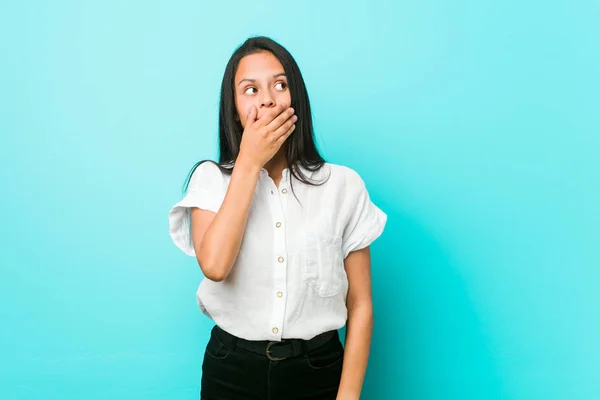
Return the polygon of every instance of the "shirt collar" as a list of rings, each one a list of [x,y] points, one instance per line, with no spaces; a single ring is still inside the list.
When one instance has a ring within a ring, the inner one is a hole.
[[[309,178],[311,178],[315,171],[308,170],[308,169],[303,166],[302,166],[300,162],[297,162],[296,164],[298,168],[303,174]],[[223,164],[230,167],[234,167],[235,161],[230,161],[232,162],[230,162]],[[263,167],[261,170],[261,174],[269,173]],[[285,168],[283,171],[283,174],[289,173],[289,168]]]

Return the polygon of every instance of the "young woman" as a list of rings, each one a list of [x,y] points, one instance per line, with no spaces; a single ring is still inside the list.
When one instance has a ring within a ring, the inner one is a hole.
[[[369,246],[383,231],[388,216],[371,201],[362,178],[351,168],[325,162],[315,146],[309,98],[299,67],[285,48],[267,37],[252,37],[236,49],[226,67],[221,88],[219,128],[220,155],[218,164],[207,159],[194,165],[184,189],[185,195],[169,212],[170,233],[174,243],[188,255],[195,256],[205,277],[198,288],[197,299],[201,311],[215,322],[203,359],[200,397],[207,400],[324,399],[359,399],[368,360],[373,324]],[[345,349],[337,333],[347,322]]]

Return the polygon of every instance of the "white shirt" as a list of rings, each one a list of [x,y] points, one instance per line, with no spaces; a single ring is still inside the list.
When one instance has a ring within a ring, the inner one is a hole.
[[[203,279],[196,293],[197,302],[201,311],[227,332],[245,339],[278,341],[289,338],[309,339],[325,331],[343,328],[347,319],[346,299],[348,290],[348,281],[343,262],[349,252],[369,246],[383,231],[388,216],[371,201],[362,178],[351,168],[326,162],[320,170],[312,172],[300,167],[308,177],[319,182],[331,175],[328,182],[321,186],[310,186],[294,178],[293,189],[303,206],[299,204],[291,190],[289,169],[285,168],[278,188],[264,167],[261,172],[251,204],[246,229],[238,256],[227,278],[220,282]],[[210,161],[197,166],[190,180],[187,195],[169,211],[170,234],[175,244],[189,256],[195,256],[191,233],[191,208],[196,207],[217,212],[222,204],[231,176],[223,173]]]

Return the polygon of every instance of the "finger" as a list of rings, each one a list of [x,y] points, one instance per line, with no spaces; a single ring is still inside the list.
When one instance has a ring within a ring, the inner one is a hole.
[[[297,121],[298,117],[294,114],[295,110],[290,107],[280,114],[267,125],[267,129],[272,131],[276,130],[287,122],[291,120],[291,124]]]
[[[281,146],[294,131],[296,127],[296,126],[294,123],[286,132],[277,139],[276,143]]]
[[[295,129],[297,125],[293,124],[292,125],[288,127],[285,125],[283,126],[286,126],[286,130],[277,138],[276,143],[280,144],[284,142],[291,134]]]
[[[278,106],[268,110],[259,120],[259,126],[265,126],[267,125],[271,122],[287,108],[287,106],[283,103]]]
[[[248,124],[252,124],[256,121],[257,111],[256,107],[253,105],[252,105],[248,113],[245,121],[248,126]]]
[[[286,133],[290,128],[296,122],[295,117],[294,115],[292,118],[290,118],[282,124],[276,129],[272,133],[274,140],[278,140],[281,135],[285,135]]]
[[[274,129],[272,134],[274,139],[278,139],[280,136],[285,134],[295,122],[295,116],[291,117],[293,118],[289,118],[277,128],[275,130]]]

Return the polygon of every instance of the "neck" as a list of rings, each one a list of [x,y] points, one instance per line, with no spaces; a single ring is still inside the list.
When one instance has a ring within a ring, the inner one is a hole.
[[[282,146],[273,158],[270,159],[264,166],[264,167],[268,172],[270,176],[278,178],[282,176],[282,170],[288,167],[286,158],[285,154],[285,150]]]

